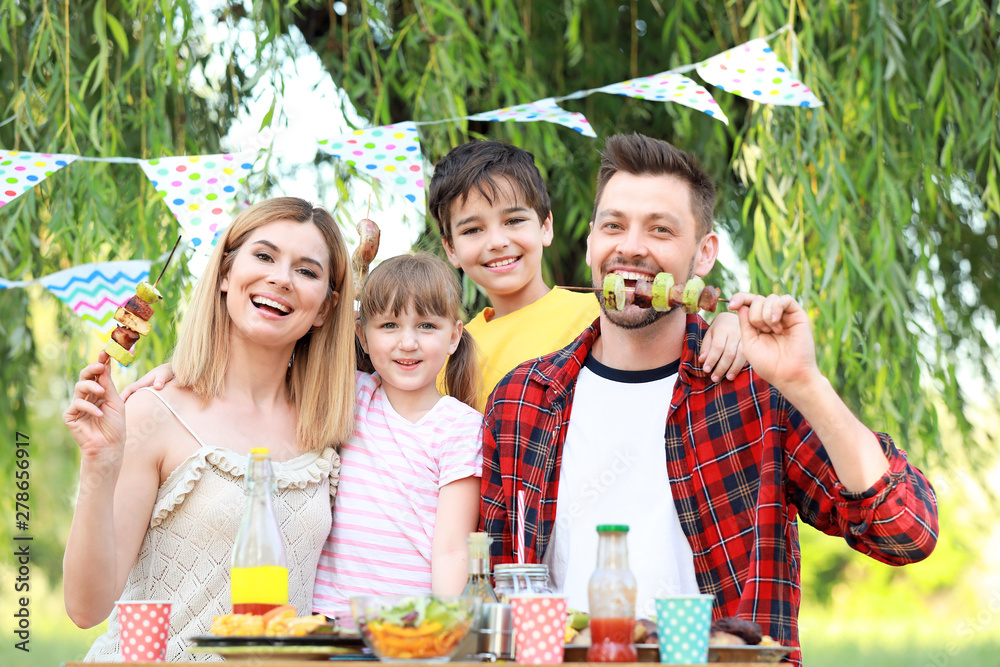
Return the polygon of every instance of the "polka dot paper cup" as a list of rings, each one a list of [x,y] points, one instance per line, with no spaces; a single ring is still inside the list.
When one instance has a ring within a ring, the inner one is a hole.
[[[164,662],[169,629],[169,621],[172,603],[168,601],[141,601],[118,601],[122,657],[124,662]]]
[[[660,662],[667,664],[707,664],[709,638],[711,626],[711,615],[714,596],[709,594],[677,596],[655,600]]]
[[[562,663],[564,656],[565,626],[566,620],[566,601],[564,597],[553,595],[531,595],[511,598],[515,639],[516,662],[522,664],[543,664]]]

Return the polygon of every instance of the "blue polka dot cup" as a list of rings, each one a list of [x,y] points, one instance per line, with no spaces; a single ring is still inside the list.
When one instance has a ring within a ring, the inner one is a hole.
[[[714,596],[709,594],[674,596],[655,600],[657,629],[660,657],[660,662],[666,664],[707,664],[709,638],[711,625],[711,614]]]

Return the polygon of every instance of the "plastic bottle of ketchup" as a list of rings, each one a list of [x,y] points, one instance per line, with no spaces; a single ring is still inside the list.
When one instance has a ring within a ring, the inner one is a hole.
[[[627,536],[629,528],[624,525],[598,525],[597,529],[599,540],[598,546],[597,567],[589,581],[588,593],[590,612],[591,645],[588,650],[587,662],[637,662],[637,653],[634,642],[636,594],[636,580],[628,565]]]
[[[248,494],[245,512],[235,542],[231,564],[231,594],[233,613],[261,615],[276,607],[288,604],[288,571],[286,554],[282,536],[272,502],[272,494],[276,487],[268,448],[253,448],[249,456],[245,478]]]

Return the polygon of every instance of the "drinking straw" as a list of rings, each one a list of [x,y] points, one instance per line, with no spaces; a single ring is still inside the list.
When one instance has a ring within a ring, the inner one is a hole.
[[[524,564],[525,536],[524,516],[525,510],[525,504],[524,489],[519,489],[517,498],[518,502],[516,527],[517,529],[517,560],[518,564]]]

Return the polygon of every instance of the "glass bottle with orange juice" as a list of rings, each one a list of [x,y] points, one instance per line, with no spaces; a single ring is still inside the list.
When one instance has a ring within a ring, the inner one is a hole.
[[[636,597],[637,585],[636,580],[628,565],[628,555],[626,538],[629,528],[624,525],[598,525],[597,530],[599,536],[597,566],[589,582],[588,591],[590,614],[591,644],[587,656],[588,662],[637,662],[637,653],[634,643]]]
[[[235,542],[231,564],[231,594],[233,613],[262,615],[276,607],[288,604],[288,571],[286,554],[282,536],[272,502],[272,495],[276,487],[268,448],[253,448],[249,456],[245,478],[248,491],[246,508]]]

